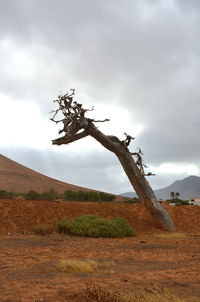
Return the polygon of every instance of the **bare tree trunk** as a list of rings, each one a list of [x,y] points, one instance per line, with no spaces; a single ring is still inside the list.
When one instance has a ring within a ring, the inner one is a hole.
[[[175,232],[176,230],[174,226],[170,216],[166,209],[162,206],[156,197],[151,187],[145,177],[137,166],[131,154],[125,150],[123,146],[112,142],[110,145],[110,139],[95,127],[92,132],[90,130],[90,135],[100,142],[104,147],[111,151],[115,153],[119,160],[127,176],[140,200],[151,214],[154,218],[155,217],[161,221],[169,231]]]
[[[166,210],[157,199],[151,187],[145,177],[142,160],[141,156],[142,152],[131,153],[128,148],[132,137],[126,134],[126,138],[124,141],[120,141],[116,136],[109,136],[104,134],[98,130],[94,123],[97,122],[103,122],[108,121],[108,119],[102,120],[95,120],[84,117],[86,112],[93,110],[83,109],[81,103],[73,102],[74,90],[72,90],[72,93],[58,96],[58,100],[53,101],[58,103],[59,107],[56,111],[53,111],[54,114],[51,120],[56,123],[63,122],[64,126],[62,130],[59,131],[59,134],[65,131],[65,135],[53,140],[51,144],[57,145],[68,144],[90,135],[94,138],[106,148],[117,156],[124,170],[130,181],[140,200],[151,214],[164,224],[169,231],[176,231],[170,216]],[[54,120],[58,112],[61,112],[64,118],[60,120]],[[136,163],[132,155],[138,156]],[[152,175],[150,172],[146,175]]]
[[[157,218],[165,225],[167,229],[174,232],[176,230],[169,214],[166,210],[160,203],[157,199],[149,183],[146,179],[140,172],[133,159],[131,155],[126,153],[124,153],[117,156],[123,168],[140,200],[148,210],[151,214],[153,216]]]

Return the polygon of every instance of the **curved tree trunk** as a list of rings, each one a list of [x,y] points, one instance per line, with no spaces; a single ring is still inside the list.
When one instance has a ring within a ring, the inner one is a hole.
[[[59,134],[65,131],[65,135],[53,140],[51,144],[57,145],[68,144],[90,135],[94,138],[106,148],[117,156],[124,170],[130,181],[140,200],[151,214],[164,224],[169,231],[176,231],[170,216],[169,214],[157,199],[151,187],[145,177],[142,161],[141,154],[140,152],[131,154],[128,148],[132,137],[126,134],[126,140],[121,141],[115,136],[107,136],[97,129],[93,122],[101,122],[108,121],[108,119],[101,121],[97,121],[85,117],[85,113],[90,110],[82,108],[82,104],[73,101],[74,91],[72,89],[72,93],[58,96],[58,100],[53,101],[58,103],[59,107],[55,112],[51,120],[56,123],[63,122],[64,126],[62,130],[59,131]],[[60,120],[56,120],[54,119],[58,112],[62,112],[64,118]],[[135,162],[132,155],[138,156],[138,160]]]
[[[176,231],[170,216],[166,209],[163,207],[157,199],[151,187],[136,165],[131,155],[127,153],[123,153],[119,155],[117,155],[117,156],[123,168],[140,200],[148,210],[151,214],[153,216],[157,218],[165,225],[167,229],[173,232]]]
[[[120,144],[111,142],[108,136],[105,135],[100,131],[93,125],[92,130],[89,134],[92,136],[102,144],[106,148],[115,154],[118,158],[127,176],[140,200],[151,214],[151,215],[155,217],[162,222],[169,231],[175,232],[176,230],[174,226],[171,218],[169,214],[166,209],[162,206],[156,197],[151,187],[145,177],[137,166],[131,154]]]

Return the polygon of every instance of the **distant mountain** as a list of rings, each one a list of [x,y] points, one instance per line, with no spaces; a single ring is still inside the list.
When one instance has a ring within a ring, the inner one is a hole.
[[[60,193],[64,192],[66,190],[75,190],[73,191],[81,190],[85,190],[87,189],[67,183],[54,179],[39,173],[20,164],[0,154],[0,189],[15,192],[26,192],[30,190],[34,190],[40,193],[52,189]]]
[[[179,192],[180,194],[180,198],[185,200],[189,199],[193,197],[200,197],[200,177],[194,176],[190,176],[182,180],[178,180],[176,181],[172,184],[167,187],[156,190],[154,190],[154,192],[157,197],[157,198],[164,199],[170,199],[170,193],[173,192]],[[136,193],[134,192],[127,192],[120,195],[130,197],[136,197]]]

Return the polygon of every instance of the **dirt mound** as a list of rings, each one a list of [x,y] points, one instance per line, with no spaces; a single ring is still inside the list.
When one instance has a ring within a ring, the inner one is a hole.
[[[171,216],[174,223],[178,230],[185,232],[190,232],[188,233],[195,232],[199,232],[200,230],[200,206],[181,206],[175,207],[177,206],[171,207],[173,206],[170,206],[166,207],[168,211]]]
[[[55,229],[57,222],[64,218],[74,218],[84,214],[94,214],[100,217],[109,218],[122,217],[128,220],[131,226],[133,226],[137,233],[140,232],[153,232],[165,229],[158,222],[154,220],[145,208],[139,204],[132,205],[126,204],[117,204],[86,202],[70,202],[60,201],[56,202],[34,201],[0,200],[0,234],[27,232],[31,232],[34,226],[41,224],[46,224]],[[190,206],[172,207],[168,206],[167,208],[178,231],[183,232],[191,232],[195,233],[200,231],[200,206]]]
[[[30,190],[34,190],[41,193],[42,192],[47,191],[53,188],[56,191],[61,193],[67,190],[85,190],[87,189],[67,183],[59,181],[41,174],[18,163],[0,154],[0,189],[15,192],[26,192]]]

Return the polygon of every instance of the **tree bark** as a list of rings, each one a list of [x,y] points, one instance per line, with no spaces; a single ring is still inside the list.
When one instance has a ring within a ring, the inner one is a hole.
[[[138,196],[140,201],[141,201],[151,214],[153,216],[159,219],[166,227],[169,231],[175,232],[176,230],[174,226],[170,216],[166,209],[163,207],[157,199],[149,183],[146,179],[144,175],[143,176],[135,163],[135,162],[130,154],[124,152],[123,154],[117,155],[118,158],[135,191]]]
[[[174,226],[171,218],[169,214],[166,209],[162,206],[156,197],[151,187],[145,177],[141,172],[137,166],[131,154],[127,152],[123,145],[118,144],[111,141],[108,136],[105,135],[100,131],[93,125],[89,128],[91,129],[89,133],[93,137],[98,141],[106,148],[115,154],[118,158],[127,176],[140,200],[151,214],[154,217],[161,221],[169,231],[175,232],[176,230]]]

